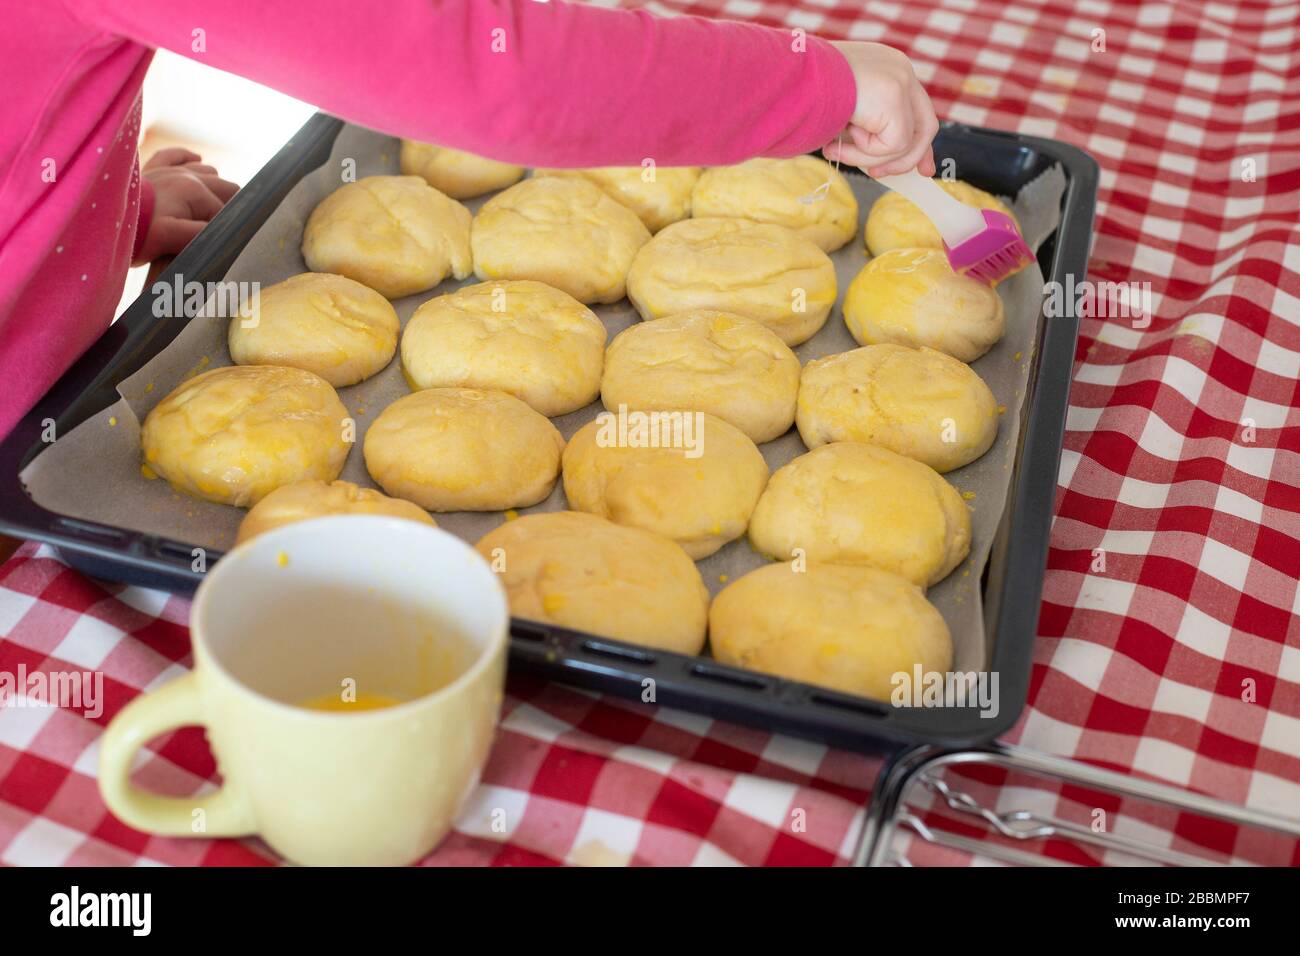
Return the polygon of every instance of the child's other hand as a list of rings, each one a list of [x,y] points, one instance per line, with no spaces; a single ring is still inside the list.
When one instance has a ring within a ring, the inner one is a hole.
[[[900,51],[881,44],[866,42],[832,42],[848,61],[857,82],[857,106],[842,141],[833,141],[822,150],[827,158],[863,168],[873,177],[897,174],[917,168],[922,175],[934,176],[935,166],[931,144],[939,126],[930,99],[916,77],[910,60]]]
[[[154,211],[135,264],[149,262],[178,253],[216,214],[238,190],[238,186],[220,178],[212,166],[203,164],[200,155],[182,148],[169,148],[158,151],[144,166],[141,174],[153,185],[155,196]]]

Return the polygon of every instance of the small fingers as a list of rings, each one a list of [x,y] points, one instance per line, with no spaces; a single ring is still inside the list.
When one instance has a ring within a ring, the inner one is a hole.
[[[910,143],[905,143],[900,147],[887,148],[877,137],[862,130],[854,130],[851,134],[855,148],[866,158],[865,166],[877,169],[895,165],[901,156],[905,155]]]
[[[912,99],[917,120],[914,147],[908,157],[915,157],[915,165],[925,175],[934,175],[933,151],[932,144],[939,130],[939,123],[929,96],[919,82],[914,85],[912,92]]]
[[[837,147],[824,149],[823,152],[827,159],[834,161],[838,159],[840,163],[862,168],[869,166],[874,160],[852,143],[844,143]]]
[[[223,204],[229,201],[238,191],[240,187],[236,184],[222,179],[214,173],[209,175],[199,175],[199,178],[203,183]]]
[[[164,255],[173,255],[181,251],[190,241],[194,239],[205,226],[206,222],[175,217],[164,217],[151,225],[149,236],[150,251],[153,258]]]
[[[920,170],[921,164],[928,154],[932,156],[932,149],[928,142],[918,145],[900,157],[873,166],[870,174],[874,176],[879,175],[891,175],[906,172],[915,168]]]
[[[884,124],[877,130],[858,130],[854,135],[854,140],[857,145],[876,158],[876,162],[889,161],[905,153],[909,150],[914,140],[914,122],[910,111],[904,106],[900,106],[886,118]]]
[[[157,151],[145,164],[144,169],[154,169],[169,166],[178,166],[195,162],[200,162],[202,157],[198,154],[182,147],[170,147]]]
[[[821,148],[821,152],[824,158],[829,161],[846,161],[842,153],[844,146],[844,133],[841,133],[835,140],[831,140]]]
[[[931,146],[916,168],[924,176],[932,178],[937,174],[937,168],[932,147]]]
[[[877,177],[905,171],[913,167],[909,166],[901,168],[894,164],[881,164],[879,156],[868,152],[854,143],[842,143],[823,148],[823,153],[828,160],[837,160],[844,164],[859,167],[873,177]]]
[[[179,196],[186,204],[190,212],[190,218],[205,221],[211,220],[224,206],[224,202],[202,181],[197,177],[187,176],[181,183]]]
[[[931,142],[939,130],[940,125],[930,97],[921,84],[917,82],[913,88],[912,95],[914,105],[919,121],[917,125],[926,142]]]
[[[927,94],[919,83],[915,83],[911,91],[910,100],[915,121],[913,126],[914,136],[906,148],[898,155],[878,159],[870,175],[891,175],[917,169],[924,175],[933,175],[933,161],[932,144],[939,127],[938,122]]]

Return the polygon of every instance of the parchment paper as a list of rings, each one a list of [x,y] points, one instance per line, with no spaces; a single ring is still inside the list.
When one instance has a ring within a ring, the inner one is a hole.
[[[53,512],[158,535],[219,552],[231,547],[244,510],[202,501],[175,492],[162,480],[148,480],[141,474],[140,424],[152,407],[188,376],[231,363],[226,343],[227,317],[196,316],[166,349],[118,387],[123,399],[53,442],[21,475],[32,498]],[[983,670],[986,656],[979,582],[1005,501],[1044,284],[1038,269],[1029,268],[999,285],[1008,317],[1005,338],[973,365],[1005,409],[994,446],[977,461],[945,477],[967,496],[973,519],[972,556],[928,594],[952,629],[955,670]],[[397,139],[350,124],[339,134],[329,161],[300,181],[245,248],[225,278],[269,285],[306,270],[299,248],[304,224],[314,206],[341,184],[345,160],[355,160],[356,176],[399,173]],[[868,260],[860,233],[869,208],[884,189],[865,177],[848,176],[860,204],[858,238],[834,254],[840,298],[822,330],[795,351],[802,362],[858,347],[844,325],[841,308],[845,289]],[[338,393],[357,421],[357,442],[340,477],[373,488],[360,449],[366,427],[390,402],[409,392],[396,358],[382,373]],[[1065,179],[1058,167],[1023,188],[1013,208],[1033,249],[1057,227]],[[741,538],[698,564],[710,592],[767,562]],[[437,514],[439,526],[472,542],[505,520],[502,512]],[[793,428],[784,436],[760,447],[773,471],[807,450]],[[635,310],[626,301],[595,308],[611,337],[637,321]],[[420,303],[477,280],[448,281],[432,290],[393,302],[403,326]],[[566,439],[603,409],[599,402],[554,421]],[[523,512],[560,510],[566,506],[560,481],[548,500]],[[466,203],[475,212],[484,199]]]

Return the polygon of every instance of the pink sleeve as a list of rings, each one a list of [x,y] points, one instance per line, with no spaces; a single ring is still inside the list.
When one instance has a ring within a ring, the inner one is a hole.
[[[141,175],[140,182],[139,215],[137,220],[135,237],[133,241],[132,257],[132,265],[142,264],[139,258],[144,246],[148,231],[152,221],[155,204],[155,192],[152,183]]]
[[[315,0],[301,5],[272,0],[66,0],[83,19],[113,33],[254,79],[350,120],[391,133],[473,151],[493,158],[540,166],[634,165],[649,157],[661,165],[724,165],[757,155],[789,156],[820,147],[844,129],[855,106],[855,84],[846,60],[826,41],[756,25],[688,17],[656,18],[646,13],[531,0]]]

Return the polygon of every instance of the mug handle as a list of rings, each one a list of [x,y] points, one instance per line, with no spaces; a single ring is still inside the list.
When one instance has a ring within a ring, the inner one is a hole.
[[[225,837],[249,835],[256,831],[252,815],[244,800],[227,783],[216,793],[201,797],[167,797],[149,793],[133,786],[129,780],[134,755],[148,741],[159,734],[184,726],[204,725],[195,673],[191,672],[131,701],[111,722],[102,739],[99,769],[99,785],[102,797],[112,813],[133,828],[146,832],[171,836]]]

